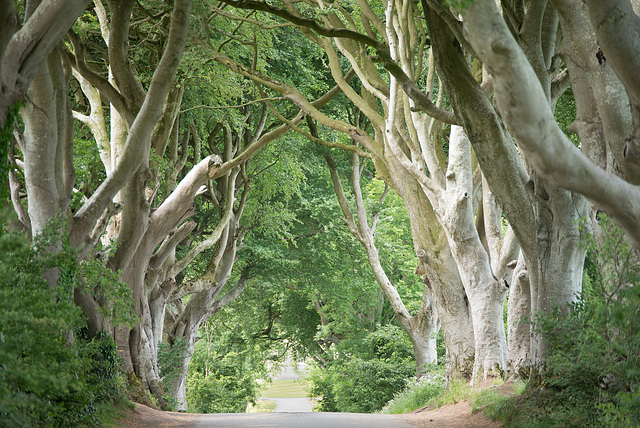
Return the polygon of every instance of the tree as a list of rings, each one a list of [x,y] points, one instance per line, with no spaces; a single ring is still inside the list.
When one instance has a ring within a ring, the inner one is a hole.
[[[399,322],[410,337],[414,352],[417,376],[423,376],[428,365],[437,362],[435,337],[439,326],[433,298],[431,293],[424,293],[417,313],[412,316],[407,309],[396,288],[383,268],[380,255],[374,239],[379,218],[380,211],[372,212],[370,222],[361,188],[361,177],[362,167],[357,153],[353,153],[351,159],[351,181],[355,202],[355,216],[347,199],[333,158],[327,155],[325,158],[330,171],[334,189],[340,205],[343,215],[342,219],[353,236],[361,243],[367,254],[369,264],[379,285],[392,308]],[[379,200],[381,206],[384,202],[390,189],[387,185]]]
[[[0,128],[4,127],[10,107],[16,103],[23,100],[32,81],[40,68],[74,22],[83,12],[89,4],[89,0],[76,0],[64,2],[48,1],[30,1],[26,3],[24,21],[21,26],[19,17],[15,10],[15,2],[4,2],[0,7],[0,20],[3,24],[0,33],[0,75],[1,79],[0,100]]]
[[[495,91],[498,104],[507,113],[505,120],[520,147],[540,173],[556,185],[583,194],[617,221],[635,243],[640,243],[638,232],[636,205],[630,201],[637,200],[637,169],[635,156],[637,143],[637,80],[630,77],[629,71],[632,67],[624,58],[634,58],[637,45],[631,41],[640,24],[630,1],[620,1],[605,4],[593,2],[554,1],[550,2],[560,16],[563,31],[570,41],[568,68],[572,83],[576,85],[576,101],[585,116],[589,112],[596,115],[596,126],[577,122],[578,131],[584,144],[589,144],[587,153],[592,154],[591,159],[585,156],[571,143],[558,126],[541,88],[536,84],[525,85],[521,82],[530,81],[535,71],[528,59],[514,42],[513,36],[494,4],[479,0],[469,9],[465,27],[480,58],[487,64],[495,80]],[[603,93],[603,85],[611,84],[610,94]],[[614,130],[612,121],[616,121],[620,128]],[[614,162],[620,173],[612,171]],[[577,32],[578,26],[587,32]],[[585,65],[581,71],[578,65]],[[621,116],[612,117],[615,112]],[[526,103],[517,102],[526,99]]]
[[[333,76],[347,96],[367,118],[375,137],[354,126],[328,117],[309,107],[302,95],[293,88],[257,76],[237,68],[244,75],[286,96],[325,126],[344,132],[367,149],[375,159],[380,174],[405,200],[414,232],[414,244],[424,266],[421,270],[436,296],[446,340],[450,340],[449,366],[454,372],[463,371],[471,349],[470,336],[470,311],[476,311],[475,360],[476,372],[481,369],[485,375],[496,365],[503,367],[506,361],[506,344],[501,320],[502,304],[506,289],[493,272],[502,277],[507,275],[506,262],[513,254],[513,245],[505,245],[503,250],[499,233],[490,254],[484,248],[479,234],[475,229],[472,209],[464,217],[464,223],[451,223],[450,218],[461,218],[455,201],[457,191],[445,181],[446,158],[437,154],[438,137],[431,138],[440,128],[429,118],[416,111],[423,110],[446,122],[461,123],[454,115],[438,107],[418,89],[415,83],[427,68],[422,63],[426,32],[416,30],[413,15],[390,8],[389,12],[405,31],[398,31],[384,24],[367,5],[360,5],[357,12],[368,34],[359,33],[360,27],[347,19],[344,23],[332,10],[323,15],[324,25],[286,10],[256,2],[230,3],[239,7],[264,10],[287,19],[299,26],[311,40],[323,47],[328,57]],[[339,51],[349,61],[361,81],[361,87],[354,89],[343,79],[339,57],[330,40],[333,36]],[[371,58],[363,52],[359,43],[372,46],[391,74],[391,86],[387,84]],[[471,225],[475,247],[457,244],[466,225]],[[388,45],[377,42],[371,35],[374,28],[390,41]],[[434,88],[435,75],[431,66],[431,73],[427,78],[429,87]],[[398,91],[401,87],[410,89],[411,100]],[[474,262],[481,254],[485,261],[479,265]],[[342,9],[342,15],[349,18],[352,14]],[[311,30],[329,38],[321,38],[312,34]],[[468,189],[460,194],[471,196],[472,190]],[[403,51],[414,43],[416,50]],[[445,294],[456,295],[453,299],[445,299]],[[477,296],[465,300],[465,296],[473,293]],[[468,269],[468,266],[483,266],[479,269]],[[492,215],[491,211],[486,213],[488,222]],[[493,319],[487,325],[481,320]],[[447,248],[441,249],[445,239]],[[407,8],[418,7],[408,3]],[[468,301],[472,309],[465,308]],[[477,294],[480,289],[486,296]]]

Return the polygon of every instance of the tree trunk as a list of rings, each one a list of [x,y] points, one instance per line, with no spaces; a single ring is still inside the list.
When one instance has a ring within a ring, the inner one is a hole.
[[[186,347],[181,357],[179,374],[171,380],[172,386],[169,393],[178,405],[177,410],[186,411],[188,407],[186,395],[186,384],[189,364],[193,354],[198,331],[201,325],[212,315],[218,312],[222,307],[238,298],[244,290],[247,279],[248,268],[242,273],[236,285],[222,297],[217,299],[222,289],[227,283],[232,271],[235,262],[238,242],[234,238],[235,227],[231,225],[225,232],[227,238],[222,240],[216,247],[210,266],[215,266],[215,272],[207,272],[205,280],[210,283],[208,288],[192,295],[186,307],[169,328],[170,345],[175,346],[178,341],[182,341]]]
[[[531,295],[528,271],[526,267],[523,255],[521,253],[514,268],[509,294],[507,327],[508,335],[508,349],[507,372],[508,372],[518,377],[527,378],[527,371],[532,364],[532,360],[531,337],[532,333],[531,326]]]
[[[451,131],[449,161],[446,177],[447,183],[447,198],[442,201],[442,212],[440,221],[447,235],[453,256],[457,263],[469,302],[474,330],[475,348],[474,377],[481,372],[485,379],[494,369],[503,370],[506,364],[506,339],[503,321],[503,306],[507,288],[493,273],[488,254],[481,241],[475,225],[474,214],[471,197],[473,190],[471,170],[471,145],[462,128],[453,124]]]
[[[356,215],[355,218],[348,203],[333,160],[330,156],[325,157],[330,170],[335,192],[344,215],[343,219],[353,236],[360,241],[366,252],[371,269],[380,287],[391,306],[396,317],[411,339],[416,360],[416,373],[418,377],[424,375],[426,366],[437,361],[436,344],[435,336],[438,330],[438,319],[433,296],[431,290],[425,285],[421,304],[416,315],[412,316],[406,308],[397,290],[388,277],[383,267],[374,239],[376,221],[373,219],[370,226],[360,186],[360,166],[358,154],[354,152],[351,163],[352,176],[351,180],[356,203]],[[378,217],[375,212],[373,217]]]
[[[582,228],[589,215],[589,206],[585,198],[572,192],[548,185],[544,189],[538,180],[536,194],[538,202],[536,208],[538,243],[537,249],[539,272],[530,283],[531,291],[532,315],[549,313],[556,305],[562,310],[566,310],[566,304],[576,300],[582,288],[583,265],[586,253]],[[547,355],[547,345],[542,336],[534,333],[532,343],[532,357],[534,365],[539,366],[543,365]]]

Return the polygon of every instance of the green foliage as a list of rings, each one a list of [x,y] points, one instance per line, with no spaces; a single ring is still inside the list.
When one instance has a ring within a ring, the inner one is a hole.
[[[121,400],[124,395],[124,383],[113,341],[104,335],[89,339],[84,336],[85,321],[79,309],[73,303],[72,294],[75,283],[75,261],[72,253],[66,250],[56,253],[33,250],[20,235],[6,235],[0,237],[0,275],[3,279],[0,285],[0,418],[5,426],[100,426],[98,412],[101,405]],[[50,232],[34,240],[35,248],[50,248],[57,235]],[[59,273],[59,286],[51,288],[43,278],[44,272],[55,268]]]
[[[251,319],[254,313],[259,314],[254,308],[237,301],[226,306],[200,328],[200,340],[196,342],[187,377],[187,400],[190,412],[205,413],[230,413],[245,412],[248,403],[254,403],[260,395],[261,387],[257,380],[267,378],[265,360],[272,359],[272,345],[276,345],[267,337],[262,336],[259,331],[263,326]]]
[[[73,151],[74,167],[76,175],[75,186],[78,191],[73,193],[73,198],[70,210],[74,211],[80,208],[87,198],[91,196],[106,177],[105,168],[100,158],[98,148],[95,141],[91,138],[88,139],[76,137],[74,138]]]
[[[395,414],[401,414],[408,413],[423,407],[431,400],[441,394],[445,384],[445,378],[443,374],[443,367],[435,367],[429,370],[430,377],[420,380],[411,380],[407,385],[405,389],[394,395],[393,399],[386,404],[380,413]]]
[[[324,370],[317,369],[310,372],[309,379],[311,396],[321,396],[320,411],[329,411],[368,413],[378,411],[401,390],[405,388],[411,377],[415,372],[415,363],[410,342],[403,330],[396,326],[388,325],[362,338],[362,346],[345,340],[338,345],[336,356]]]
[[[519,426],[639,426],[640,419],[640,269],[634,249],[627,242],[620,229],[613,225],[605,216],[601,216],[599,246],[593,236],[589,240],[592,277],[587,281],[580,300],[567,309],[557,308],[552,313],[539,316],[535,325],[549,343],[549,353],[546,367],[538,382],[532,383],[526,393],[521,417],[513,424]],[[521,425],[526,418],[528,425]]]
[[[576,118],[576,106],[575,99],[570,89],[562,95],[558,100],[554,114],[558,124],[565,134],[576,146],[579,146],[580,142],[579,136],[574,132],[570,131],[570,127]]]
[[[114,272],[107,267],[99,260],[89,258],[80,263],[78,271],[84,279],[84,288],[89,288],[91,293],[97,300],[109,303],[100,307],[100,311],[103,316],[109,318],[114,325],[126,325],[133,327],[138,319],[133,308],[132,303],[133,299],[131,290],[128,284],[124,283],[119,280],[120,272]]]
[[[16,103],[9,108],[8,114],[2,128],[0,128],[0,159],[6,160],[8,156],[13,134],[14,122],[19,116],[20,103]],[[0,200],[4,201],[7,196],[7,187],[6,183],[8,175],[8,170],[9,166],[7,162],[5,161],[0,162]],[[2,229],[0,229],[0,233],[2,233]]]

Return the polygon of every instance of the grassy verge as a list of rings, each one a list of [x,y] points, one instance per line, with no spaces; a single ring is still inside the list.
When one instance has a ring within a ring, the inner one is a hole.
[[[98,417],[101,422],[101,426],[108,427],[116,427],[120,420],[130,411],[136,408],[136,403],[123,399],[114,404],[106,404],[98,406],[96,412]]]
[[[408,413],[423,407],[435,399],[444,392],[444,379],[439,377],[429,381],[416,381],[412,382],[402,391],[394,396],[394,397],[381,411],[381,413],[390,414],[399,414]]]
[[[260,399],[257,400],[255,405],[250,403],[249,404],[247,409],[247,413],[259,413],[272,412],[275,408],[277,403],[273,400]]]
[[[524,391],[526,385],[522,382],[516,382],[511,385],[511,390],[490,388],[479,391],[471,402],[472,412],[482,411],[488,417],[492,420],[500,422],[504,426],[508,426],[509,423],[515,421],[520,413],[517,405],[520,396]]]
[[[488,417],[503,424],[514,421],[520,413],[517,407],[518,396],[523,393],[525,385],[521,382],[505,384],[500,380],[496,380],[493,385],[483,388],[473,387],[463,380],[453,381],[445,388],[443,379],[435,379],[428,382],[415,382],[411,384],[404,390],[398,394],[382,409],[382,413],[396,414],[407,413],[425,407],[436,408],[446,405],[451,405],[463,401],[469,401],[473,413],[481,411]]]
[[[301,381],[288,379],[276,379],[262,392],[261,397],[268,398],[303,398],[307,397],[307,393],[303,387]]]

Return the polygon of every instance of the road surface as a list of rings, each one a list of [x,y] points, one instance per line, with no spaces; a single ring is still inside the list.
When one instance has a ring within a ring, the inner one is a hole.
[[[261,428],[265,427],[292,428],[411,428],[411,426],[403,422],[400,417],[392,415],[384,415],[341,413],[314,413],[292,412],[290,413],[265,413],[243,414],[221,414],[199,415],[197,422],[194,426],[198,428]]]

